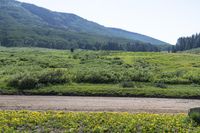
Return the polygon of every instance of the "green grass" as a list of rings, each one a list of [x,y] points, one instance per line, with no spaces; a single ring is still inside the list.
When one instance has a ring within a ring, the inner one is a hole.
[[[110,113],[100,112],[96,113],[66,112],[60,112],[50,111],[46,112],[16,111],[0,111],[0,131],[3,132],[9,132],[7,133],[13,132],[17,133],[26,132],[42,132],[46,133],[51,132],[62,133],[60,132],[75,133],[79,132],[84,133],[92,132],[97,133],[119,133],[124,132],[122,133],[139,132],[145,133],[160,132],[167,132],[174,133],[181,132],[179,133],[194,132],[200,132],[200,127],[185,114],[178,114],[174,115],[170,114],[151,114],[143,113],[139,114],[121,113]]]
[[[124,88],[122,87],[118,84],[88,84],[82,83],[80,84],[70,84],[49,86],[37,89],[28,90],[24,90],[23,94],[30,95],[52,95],[73,96],[113,96],[118,97],[116,96],[123,97],[151,97],[170,98],[189,98],[200,99],[200,88],[189,85],[169,85],[168,88],[158,88],[148,84],[141,86],[143,87],[129,88]],[[9,90],[11,91],[4,92],[4,94],[14,94],[19,93],[14,90]]]
[[[39,95],[70,95],[93,96],[127,96],[150,97],[164,97],[187,98],[200,98],[200,56],[195,54],[183,53],[157,53],[110,51],[89,51],[77,50],[73,53],[66,50],[54,50],[38,48],[10,48],[0,47],[0,94],[16,94]],[[31,78],[36,82],[35,88],[20,90],[21,83],[26,86]],[[58,82],[66,78],[55,77],[56,71],[58,70],[64,73],[60,76],[66,77],[67,81]],[[122,84],[128,82],[132,82],[134,87],[123,87]],[[41,81],[41,77],[45,78],[44,75],[50,75],[45,84]],[[19,81],[13,85],[15,86],[8,85],[13,79]],[[164,88],[157,86],[158,83],[164,86]],[[51,83],[52,79],[56,80],[56,83]],[[52,73],[55,73],[54,77],[52,77]]]
[[[189,50],[183,52],[187,53],[196,54],[200,54],[200,48],[196,48],[192,49]]]

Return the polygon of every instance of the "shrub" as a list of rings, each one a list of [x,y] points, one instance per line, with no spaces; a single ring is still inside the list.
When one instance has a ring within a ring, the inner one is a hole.
[[[148,68],[152,67],[152,64],[151,64],[144,59],[137,59],[134,63],[134,67],[136,68],[140,67],[138,68]]]
[[[133,72],[131,72],[130,79],[132,81],[146,82],[150,82],[154,80],[154,78],[153,73],[152,73],[147,70],[146,70],[140,69],[142,70],[136,70]]]
[[[121,58],[117,57],[116,57],[111,60],[111,64],[121,65],[125,63],[124,62]]]
[[[120,78],[121,77],[119,73],[114,72],[106,70],[89,70],[87,71],[82,71],[77,73],[76,80],[78,82],[94,83],[115,83],[119,82]]]
[[[188,114],[190,118],[194,120],[197,124],[200,124],[200,108],[194,108],[190,109]]]
[[[173,78],[184,77],[185,74],[186,76],[187,71],[185,70],[176,70],[178,71],[170,72],[165,72],[161,73],[161,78]]]
[[[54,71],[49,71],[43,72],[40,74],[36,73],[24,74],[17,75],[12,78],[8,81],[8,86],[9,86],[23,90],[28,89],[33,89],[38,87],[45,86],[49,84],[61,84],[66,83],[70,81],[70,79],[65,76],[65,72],[64,72],[60,70],[52,70]]]
[[[155,82],[155,87],[162,88],[167,88],[167,85],[163,82],[157,82],[156,84]]]
[[[68,80],[66,76],[65,77],[65,72],[60,70],[56,70],[52,71],[48,71],[43,73],[38,77],[39,81],[38,82],[42,84],[48,85],[49,84],[62,84],[68,82],[69,82],[69,78]]]
[[[130,82],[126,81],[127,82],[122,82],[121,85],[123,88],[135,88],[136,86],[134,82]]]
[[[162,82],[168,84],[190,84],[191,82],[187,79],[179,78],[175,77],[177,78],[168,78],[156,79],[155,82]]]
[[[160,81],[168,84],[188,84],[192,82],[190,81],[189,80],[186,76],[187,72],[186,70],[176,70],[178,71],[170,72],[164,72],[160,74],[156,81]]]
[[[17,88],[22,90],[27,89],[32,89],[36,87],[38,82],[37,78],[32,75],[29,75],[26,74],[22,75],[18,75],[12,78],[8,83],[9,86]]]
[[[161,72],[160,78],[163,79],[168,79],[172,78],[177,77],[175,73],[176,72],[163,72],[162,74]]]
[[[186,70],[177,70],[175,73],[176,76],[178,77],[182,77],[188,72]]]
[[[189,77],[189,80],[191,83],[200,84],[200,75],[197,76],[193,75]]]

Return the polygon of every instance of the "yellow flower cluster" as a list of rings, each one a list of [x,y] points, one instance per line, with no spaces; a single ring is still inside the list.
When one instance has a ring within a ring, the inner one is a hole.
[[[0,133],[9,133],[13,132],[17,133],[26,132],[53,132],[60,133],[58,132],[64,133],[62,132],[71,133],[85,132],[106,133],[138,133],[136,132],[145,133],[187,133],[200,132],[200,127],[197,126],[192,120],[188,118],[186,114],[178,114],[174,115],[170,114],[153,114],[143,113],[139,114],[123,113],[109,113],[101,112],[97,113],[69,112],[47,111],[47,112],[24,111],[0,111]]]

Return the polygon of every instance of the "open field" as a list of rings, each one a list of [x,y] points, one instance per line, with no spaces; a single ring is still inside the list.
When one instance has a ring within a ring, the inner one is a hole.
[[[8,48],[0,47],[0,94],[15,94],[38,95],[55,95],[78,96],[120,96],[124,97],[129,96],[146,97],[179,98],[200,98],[200,56],[195,54],[181,53],[156,53],[109,51],[90,51],[76,50],[73,52],[62,50],[55,50],[36,48]]]
[[[187,113],[190,108],[197,107],[200,105],[200,101],[199,100],[177,99],[171,99],[149,98],[136,98],[102,97],[76,97],[56,96],[1,96],[0,99],[0,110],[42,110],[44,111],[49,110],[53,110],[76,111],[90,111],[88,112],[94,111],[117,112],[124,112],[139,113],[143,112],[154,113]]]

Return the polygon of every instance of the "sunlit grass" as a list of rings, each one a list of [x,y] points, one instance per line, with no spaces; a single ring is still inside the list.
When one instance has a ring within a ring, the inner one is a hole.
[[[72,53],[67,50],[53,50],[41,48],[10,48],[0,47],[0,94],[18,94],[18,88],[13,88],[7,85],[8,81],[16,75],[24,74],[35,75],[50,71],[59,70],[64,70],[69,79],[71,77],[71,82],[67,84],[53,85],[49,84],[48,86],[39,85],[38,88],[31,90],[24,90],[24,93],[28,94],[63,95],[92,95],[99,96],[97,95],[108,96],[138,96],[161,97],[170,97],[193,98],[200,98],[199,88],[200,78],[200,56],[195,54],[181,53],[176,53],[134,52],[110,51],[96,51],[76,50]],[[125,81],[133,82],[138,85],[133,88],[123,88],[120,84]],[[158,81],[165,84],[166,88],[161,88],[154,86]],[[102,74],[108,74],[107,77],[101,77]],[[95,81],[94,78],[98,80],[102,80],[101,83]],[[83,76],[80,79],[79,76]],[[94,75],[94,77],[89,77]]]

